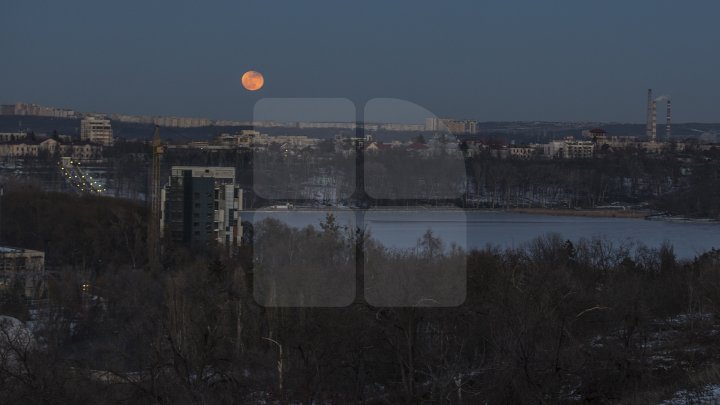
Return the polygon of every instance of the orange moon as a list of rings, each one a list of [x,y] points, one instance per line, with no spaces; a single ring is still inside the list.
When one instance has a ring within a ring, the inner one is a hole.
[[[262,88],[264,84],[264,78],[262,74],[258,72],[254,71],[246,71],[243,75],[241,80],[242,84],[245,89],[250,91],[254,91],[258,90]]]

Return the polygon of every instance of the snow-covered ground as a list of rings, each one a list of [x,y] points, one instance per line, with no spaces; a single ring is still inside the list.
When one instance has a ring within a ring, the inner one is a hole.
[[[714,384],[712,385],[707,385],[698,390],[680,390],[674,393],[672,397],[659,403],[658,405],[676,405],[699,404],[720,404],[720,384]]]

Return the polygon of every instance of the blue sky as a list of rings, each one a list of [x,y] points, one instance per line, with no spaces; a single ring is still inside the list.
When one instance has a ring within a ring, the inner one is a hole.
[[[485,120],[584,120],[643,122],[647,88],[673,96],[674,121],[720,122],[720,109],[717,105],[720,65],[720,2],[648,0],[590,2],[581,0],[536,1],[338,1],[184,1],[136,0],[114,1],[47,1],[25,0],[4,3],[0,17],[0,103],[21,101],[93,111],[156,115],[173,115],[231,119],[250,119],[255,103],[262,98],[313,97],[347,98],[360,107],[373,98],[395,98],[418,104],[437,115]],[[238,81],[242,73],[250,68],[264,73],[267,87],[254,94],[243,90]]]

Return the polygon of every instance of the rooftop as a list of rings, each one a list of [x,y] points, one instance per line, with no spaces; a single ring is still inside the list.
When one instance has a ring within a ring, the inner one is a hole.
[[[0,254],[13,253],[44,253],[42,252],[28,249],[11,247],[1,246],[0,247]]]

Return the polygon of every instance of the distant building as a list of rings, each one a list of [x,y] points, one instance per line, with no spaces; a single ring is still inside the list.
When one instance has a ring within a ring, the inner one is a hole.
[[[27,138],[27,133],[23,132],[18,132],[14,133],[0,133],[0,142],[7,142],[23,140]]]
[[[477,121],[471,120],[459,120],[455,119],[431,117],[426,119],[425,126],[425,130],[433,132],[440,131],[448,131],[454,134],[474,134],[478,132]]]
[[[86,142],[76,142],[78,143],[62,144],[59,145],[60,155],[66,157],[71,157],[80,160],[102,159],[103,146]]]
[[[20,248],[4,247],[0,247],[0,294],[12,290],[15,286],[20,285],[26,298],[33,299],[41,298],[45,290],[45,266],[45,257],[44,252]]]
[[[40,148],[38,141],[21,140],[19,141],[13,141],[0,143],[0,157],[38,157]]]
[[[564,142],[563,157],[567,159],[589,159],[593,157],[595,145],[592,141],[571,141],[569,140]]]
[[[219,126],[237,127],[244,126],[248,127],[252,125],[250,122],[243,121],[227,120],[217,120],[213,122],[211,122],[212,125]]]
[[[583,137],[588,138],[594,142],[598,145],[602,145],[607,143],[608,136],[606,131],[600,128],[595,128],[590,130],[586,130],[582,132]]]
[[[221,134],[215,139],[215,144],[233,147],[253,147],[257,149],[269,146],[270,144],[275,143],[281,146],[283,150],[298,150],[316,146],[320,140],[315,138],[309,138],[308,136],[292,135],[286,135],[270,136],[254,130],[243,130],[236,134]]]
[[[558,158],[563,156],[564,144],[566,142],[559,140],[553,140],[543,146],[543,155],[548,158]]]
[[[425,131],[425,125],[421,124],[411,124],[389,123],[378,124],[378,129],[388,131]]]
[[[161,191],[161,233],[164,238],[189,244],[214,242],[231,247],[240,245],[242,236],[242,227],[239,213],[243,208],[243,191],[235,182],[235,167],[172,166],[169,182]]]
[[[305,129],[309,129],[313,128],[318,129],[326,128],[345,129],[355,129],[356,123],[354,122],[297,122],[296,124],[297,128]],[[368,125],[364,127],[368,130]],[[377,127],[375,124],[375,129]],[[372,125],[369,126],[372,127]]]
[[[81,121],[81,125],[80,134],[81,140],[104,145],[107,146],[113,144],[113,133],[110,120],[103,118],[94,117],[90,116],[85,118]]]
[[[669,143],[664,143],[651,141],[649,142],[638,142],[637,144],[638,148],[643,150],[648,153],[659,153],[667,151],[671,149]]]
[[[594,157],[595,143],[591,141],[581,141],[570,139],[563,140],[555,140],[551,141],[547,144],[543,145],[543,155],[548,158],[582,159],[588,159]]]
[[[368,143],[366,147],[365,146],[365,151],[369,153],[380,153],[378,152],[389,150],[393,148],[392,144],[375,142],[374,141],[369,143]]]
[[[177,117],[154,117],[152,122],[156,125],[166,127],[178,127],[183,128],[202,127],[211,125],[211,121],[209,119],[199,118]]]
[[[60,142],[52,138],[48,138],[40,141],[36,140],[21,140],[4,142],[0,142],[0,157],[5,158],[34,158],[42,155],[53,156],[57,155],[61,156],[70,157],[80,160],[102,159],[103,145],[94,144],[87,142]]]
[[[529,146],[524,147],[520,146],[510,146],[509,149],[510,156],[514,158],[527,159],[531,158],[534,154],[536,148]]]
[[[166,116],[140,116],[120,114],[114,114],[110,117],[115,121],[128,123],[151,124],[166,127],[192,128],[209,126],[213,124],[211,120],[203,118],[180,117]]]
[[[127,123],[144,124],[153,124],[154,117],[150,116],[139,116],[120,114],[111,114],[111,119],[114,121]]]
[[[426,118],[425,123],[425,130],[428,131],[441,131],[440,127],[441,123],[440,124],[440,119],[435,117],[430,117],[432,118]]]
[[[74,110],[51,107],[39,106],[39,105],[23,103],[17,103],[0,106],[0,115],[11,115],[34,116],[40,116],[58,118],[76,118],[77,114]]]

